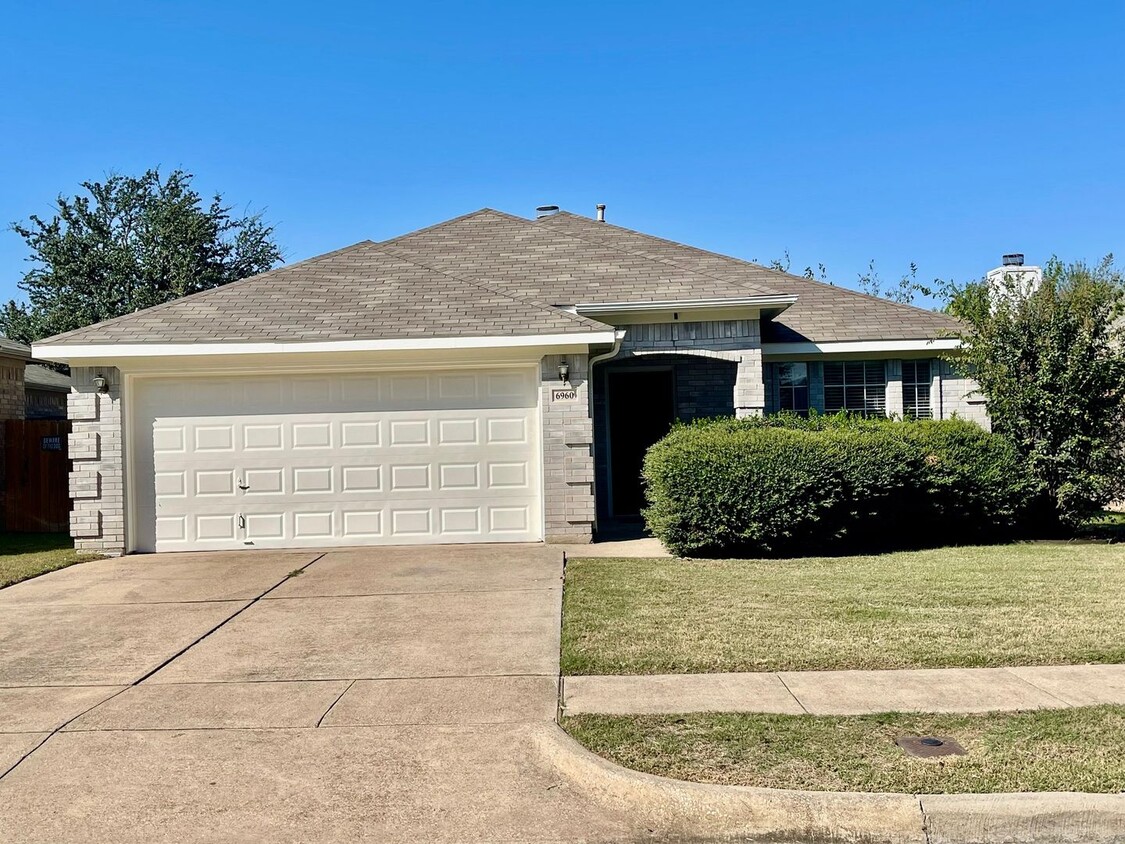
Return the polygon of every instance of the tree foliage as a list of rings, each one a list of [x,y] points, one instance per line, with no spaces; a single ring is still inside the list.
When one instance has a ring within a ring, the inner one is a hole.
[[[1095,266],[1051,260],[1045,267],[1043,282],[1030,293],[1009,275],[1001,285],[973,282],[953,291],[949,311],[962,321],[962,355],[950,362],[965,369],[979,384],[995,429],[1010,438],[1026,460],[1030,472],[1040,485],[1056,518],[1073,526],[1122,494],[1125,457],[1125,280],[1110,256]]]
[[[11,227],[29,246],[31,266],[19,284],[28,297],[27,306],[11,300],[0,312],[0,334],[25,342],[68,331],[228,283],[270,269],[283,259],[273,237],[273,227],[264,222],[260,214],[236,216],[218,193],[207,202],[192,186],[193,175],[177,168],[164,179],[156,168],[138,177],[112,175],[103,182],[82,182],[84,192],[71,198],[58,196],[55,215],[48,220],[36,215]]]

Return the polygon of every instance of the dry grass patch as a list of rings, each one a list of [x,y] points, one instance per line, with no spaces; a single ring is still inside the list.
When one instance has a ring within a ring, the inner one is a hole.
[[[577,559],[568,562],[564,596],[563,671],[568,674],[700,673],[735,671],[1003,666],[1125,662],[1125,545],[1067,544],[1022,544],[1006,546],[948,548],[870,556],[781,560]]]
[[[575,716],[564,719],[565,729],[594,752],[628,768],[674,778],[719,784],[817,790],[921,793],[979,793],[1033,791],[1119,792],[1125,790],[1125,754],[1120,753],[1120,738],[1125,730],[1125,707],[1106,706],[1064,710],[964,715],[890,714],[853,717],[819,717],[803,715],[705,714],[674,716]],[[968,752],[966,756],[924,760],[907,756],[894,742],[902,735],[936,735],[956,738]]]
[[[75,564],[100,558],[101,554],[75,551],[72,540],[67,534],[8,534],[0,534],[0,588],[52,571]]]

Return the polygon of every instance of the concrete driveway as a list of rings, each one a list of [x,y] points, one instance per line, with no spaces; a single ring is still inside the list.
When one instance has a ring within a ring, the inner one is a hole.
[[[462,546],[339,550],[321,553],[260,551],[127,557],[76,566],[0,591],[0,841],[323,841],[624,840],[646,835],[638,823],[612,817],[539,757],[536,742],[555,726],[563,552],[544,546]]]

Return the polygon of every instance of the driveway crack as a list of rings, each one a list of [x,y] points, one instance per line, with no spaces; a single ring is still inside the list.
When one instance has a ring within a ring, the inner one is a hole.
[[[129,685],[77,714],[58,726],[8,768],[0,773],[0,779],[3,779],[57,734],[79,718],[133,687],[145,681],[238,616],[293,577],[303,572],[327,554],[321,553],[299,568],[291,572],[223,620],[157,666]]]
[[[359,680],[353,679],[343,690],[322,715],[321,715],[316,724],[317,728],[321,727],[322,723],[331,711],[355,684]]]
[[[252,599],[232,614],[218,623],[186,646],[165,660],[132,683],[131,686],[137,686],[157,673],[257,603],[292,578],[302,573],[327,554],[322,553],[307,563],[291,572],[279,581]]]

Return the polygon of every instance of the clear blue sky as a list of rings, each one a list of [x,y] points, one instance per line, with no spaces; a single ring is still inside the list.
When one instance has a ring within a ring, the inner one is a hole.
[[[545,202],[592,215],[595,203],[606,202],[611,222],[765,262],[789,250],[795,270],[823,261],[837,283],[851,285],[872,256],[887,279],[916,261],[921,279],[977,277],[1007,251],[1024,251],[1034,263],[1052,254],[1092,260],[1125,246],[1125,71],[1122,60],[1125,3],[889,2],[449,2],[38,2],[6,4],[1,30],[0,222],[49,212],[54,196],[111,171],[139,173],[152,164],[192,170],[198,188],[265,210],[290,261],[367,238],[382,239],[488,205],[525,216]],[[14,232],[0,232],[0,297],[14,296],[26,249]]]

